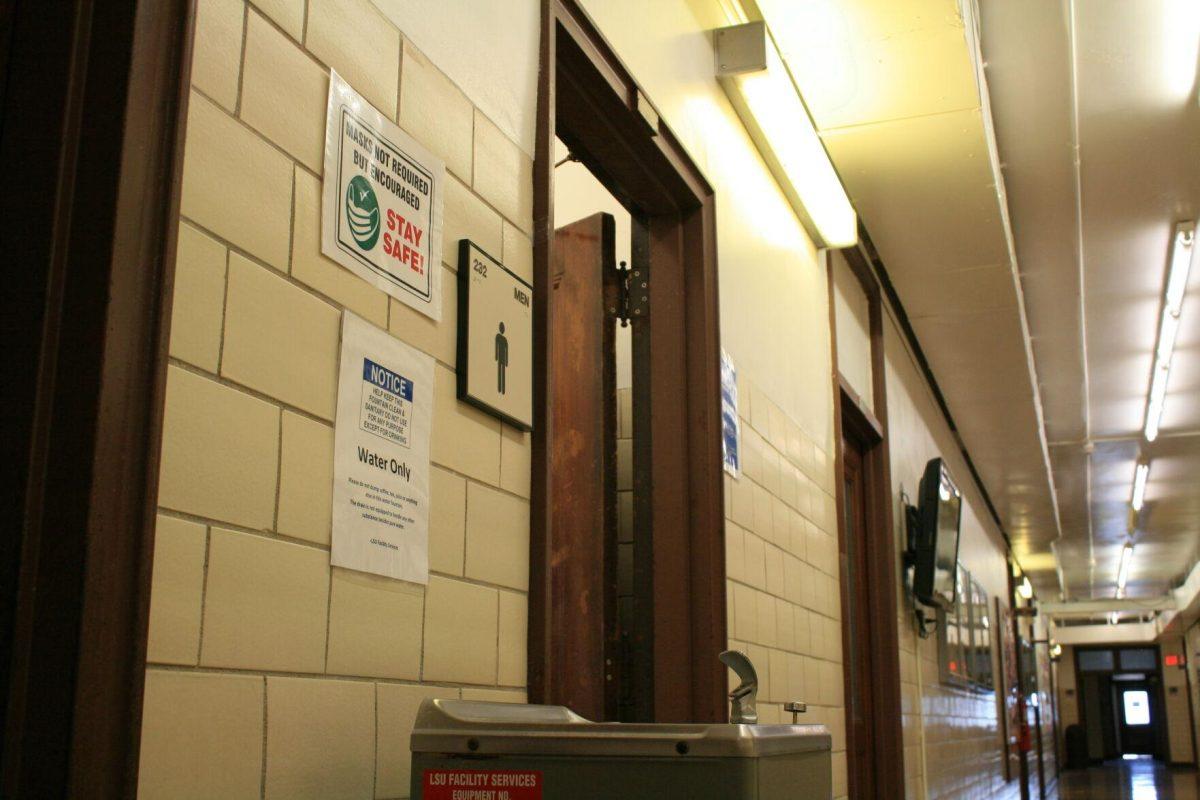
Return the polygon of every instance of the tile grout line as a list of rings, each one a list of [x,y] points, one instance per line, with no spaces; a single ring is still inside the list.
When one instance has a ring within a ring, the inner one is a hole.
[[[243,13],[238,70],[237,93],[236,92],[233,117],[240,120],[243,95],[243,87],[245,72],[245,59],[247,50],[249,3],[242,3],[242,9]]]
[[[413,678],[395,678],[383,676],[355,675],[336,673],[304,672],[246,667],[223,667],[160,663],[147,663],[147,670],[163,672],[272,678],[290,678],[308,680],[323,680],[353,683],[364,683],[424,689],[477,690],[493,690],[511,692],[524,691],[528,688],[523,685],[501,685],[448,681],[433,679],[426,681]]]
[[[197,376],[208,379],[220,385],[248,395],[278,408],[295,414],[331,430],[335,427],[332,421],[280,399],[248,386],[226,376],[210,372],[201,367],[173,356],[168,359],[171,365]],[[521,501],[530,502],[530,497],[477,477],[430,458],[430,464],[440,469],[481,486]]]
[[[196,666],[200,665],[202,656],[206,614],[206,605],[208,586],[208,576],[211,553],[212,526],[205,524],[205,550],[202,571],[202,579],[200,599],[200,621],[196,652]]]
[[[266,788],[268,757],[268,680],[265,673],[262,677],[263,694],[262,715],[261,773],[260,782],[260,798],[266,799]]]

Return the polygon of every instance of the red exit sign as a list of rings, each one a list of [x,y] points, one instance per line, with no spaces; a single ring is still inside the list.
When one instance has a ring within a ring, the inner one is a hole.
[[[1184,667],[1186,662],[1184,656],[1181,654],[1167,654],[1164,659],[1165,665],[1169,667]]]

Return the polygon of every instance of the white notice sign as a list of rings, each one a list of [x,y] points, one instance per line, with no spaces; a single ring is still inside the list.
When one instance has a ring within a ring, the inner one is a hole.
[[[322,253],[384,291],[437,321],[441,316],[441,241],[444,163],[412,139],[331,71],[327,116],[322,207]]]
[[[331,564],[419,583],[428,582],[428,538],[430,461],[429,448],[433,403],[434,359],[413,349],[346,310],[343,319],[336,419]]]

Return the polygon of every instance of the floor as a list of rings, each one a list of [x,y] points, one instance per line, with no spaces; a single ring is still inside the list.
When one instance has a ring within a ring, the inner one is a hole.
[[[1170,768],[1152,760],[1137,760],[1112,762],[1083,770],[1064,770],[1060,775],[1058,800],[1200,800],[1200,773],[1190,768]]]

